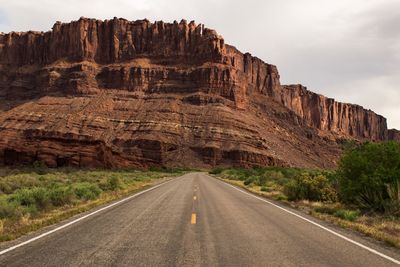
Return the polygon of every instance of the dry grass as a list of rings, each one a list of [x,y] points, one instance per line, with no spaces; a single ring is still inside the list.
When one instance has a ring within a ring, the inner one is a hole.
[[[339,203],[331,203],[315,202],[306,200],[298,201],[288,201],[281,191],[275,190],[268,192],[262,192],[260,186],[249,185],[249,186],[244,185],[243,181],[219,178],[226,182],[243,188],[260,196],[280,201],[292,207],[303,211],[317,218],[341,227],[354,230],[395,247],[400,248],[400,219],[398,218],[385,216],[377,214],[365,215],[356,216],[357,211],[348,208]]]
[[[37,230],[41,228],[61,221],[75,215],[112,201],[116,200],[149,187],[153,185],[184,173],[186,171],[155,171],[143,172],[134,170],[118,171],[96,170],[92,171],[78,170],[49,170],[37,172],[30,170],[6,170],[2,169],[0,177],[3,187],[8,189],[9,193],[0,192],[0,198],[2,198],[4,203],[13,203],[12,208],[18,212],[3,213],[0,219],[0,241],[5,241],[12,240],[30,232]],[[42,208],[38,206],[33,209],[31,206],[26,206],[22,203],[15,203],[14,199],[21,189],[27,189],[42,188],[50,192],[54,185],[69,187],[73,187],[83,182],[90,185],[103,186],[103,189],[100,194],[90,199],[80,199],[75,195],[72,201],[57,206],[51,205]],[[106,183],[111,177],[117,177],[121,185],[110,188]]]
[[[28,214],[18,218],[5,219],[3,225],[3,231],[0,231],[0,241],[5,241],[12,240],[28,233],[61,221],[77,214],[84,212],[101,205],[123,197],[135,192],[142,190],[153,184],[154,180],[151,182],[145,182],[128,187],[129,189],[117,192],[111,192],[103,193],[99,199],[87,201],[74,205],[68,205],[42,213],[38,216],[32,216]]]

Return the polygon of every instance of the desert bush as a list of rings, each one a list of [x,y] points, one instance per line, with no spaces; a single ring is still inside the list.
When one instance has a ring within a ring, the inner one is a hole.
[[[253,176],[248,177],[244,182],[244,186],[245,184],[246,186],[251,184],[255,181],[255,177]]]
[[[39,187],[35,187],[33,188],[25,188],[16,190],[10,197],[11,202],[14,202],[20,204],[18,205],[27,206],[35,206],[38,210],[48,208],[51,204],[51,202],[49,192],[45,188]]]
[[[274,197],[274,198],[279,201],[284,201],[288,200],[287,196],[286,196],[282,194],[279,194]]]
[[[161,166],[151,166],[149,169],[149,171],[154,172],[166,172],[167,170],[167,168],[163,166],[159,167]]]
[[[36,187],[40,186],[40,181],[35,177],[31,174],[16,174],[18,175],[13,175],[6,177],[0,179],[0,191],[6,194],[10,194],[19,189],[23,188],[27,188]]]
[[[259,177],[258,175],[257,184],[257,185],[261,186],[265,186],[268,180],[268,177],[265,175],[260,175]]]
[[[389,196],[388,200],[384,202],[384,210],[388,213],[393,215],[400,216],[400,179],[398,180],[392,184],[387,184],[387,191]]]
[[[229,172],[228,170],[228,175],[231,175],[242,181],[244,181],[248,179],[249,177],[253,177],[255,174],[254,170],[252,169],[236,168],[238,169],[233,169]]]
[[[284,174],[280,171],[270,171],[267,173],[270,178],[270,179],[275,180],[279,180],[285,178]]]
[[[327,177],[321,174],[314,175],[309,173],[303,173],[294,178],[284,185],[284,192],[289,200],[300,200],[325,201],[335,201],[337,198],[336,192],[327,178]]]
[[[332,214],[335,216],[345,220],[352,221],[356,220],[359,217],[360,213],[359,211],[355,211],[349,210],[340,209],[336,211]]]
[[[218,174],[222,173],[222,172],[224,169],[220,167],[215,167],[217,168],[214,168],[208,173],[212,174],[216,174],[214,175]]]
[[[282,173],[282,172],[267,168],[263,169],[258,169],[257,174],[258,179],[257,180],[257,185],[261,186],[266,185],[268,181],[272,181],[279,184],[281,181],[282,183],[282,179],[286,179],[285,178]]]
[[[13,192],[13,190],[10,184],[5,181],[0,181],[0,193],[9,194]]]
[[[266,192],[268,191],[268,188],[266,186],[262,186],[260,189],[261,191]]]
[[[74,191],[76,195],[79,199],[90,200],[96,199],[101,193],[103,191],[95,184],[91,184],[87,182],[81,182],[83,183],[79,183],[75,184],[74,189]]]
[[[73,203],[75,198],[75,194],[71,186],[62,186],[58,185],[60,186],[55,186],[50,189],[49,188],[49,193],[52,205],[57,206],[61,206]]]
[[[330,207],[324,206],[320,206],[322,207],[318,207],[314,208],[315,211],[321,213],[329,214],[331,215],[335,214],[335,213],[337,210],[337,208]]]
[[[0,198],[0,219],[16,217],[18,217],[22,214],[15,203],[11,203],[4,198]]]
[[[291,180],[292,176],[288,174],[288,176],[285,176],[285,172],[279,171],[272,171],[268,172],[268,175],[272,181],[277,184],[282,186],[289,182]],[[287,172],[290,173],[290,172],[291,171]]]
[[[136,170],[97,170],[48,168],[37,162],[34,166],[28,166],[16,168],[0,168],[0,221],[7,225],[4,231],[8,234],[15,234],[14,230],[18,231],[31,223],[35,223],[37,218],[39,224],[55,218],[61,214],[71,211],[75,212],[70,205],[86,206],[85,201],[99,199],[101,203],[110,197],[115,198],[113,193],[101,195],[103,191],[100,187],[104,187],[104,191],[117,191],[120,189],[136,189],[138,184],[142,181],[180,174],[183,170],[178,171],[162,170],[165,172],[147,172]],[[56,211],[54,209],[62,206],[63,208]]]
[[[32,164],[32,168],[37,174],[42,175],[46,174],[49,171],[47,166],[44,162],[40,161],[36,161]]]
[[[343,202],[357,204],[360,208],[374,211],[385,212],[396,214],[400,214],[400,144],[395,142],[387,142],[383,143],[366,143],[349,149],[345,152],[340,161],[338,171],[340,196]]]
[[[99,184],[100,188],[104,191],[114,191],[122,188],[123,184],[123,183],[120,177],[113,175],[111,177],[107,178],[108,179],[104,182]]]
[[[110,176],[112,177],[108,178],[109,189],[113,191],[121,188],[122,187],[122,183],[121,179],[117,176]]]
[[[283,176],[283,177],[291,179],[292,178],[294,178],[304,172],[304,169],[294,168],[282,168],[276,171],[279,171]]]

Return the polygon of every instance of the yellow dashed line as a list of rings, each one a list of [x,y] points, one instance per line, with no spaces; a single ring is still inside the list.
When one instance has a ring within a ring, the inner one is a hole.
[[[191,220],[191,224],[193,224],[191,225],[196,224],[196,214],[194,213],[192,213]]]

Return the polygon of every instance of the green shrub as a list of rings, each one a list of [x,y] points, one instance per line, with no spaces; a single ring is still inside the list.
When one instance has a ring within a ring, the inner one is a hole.
[[[268,175],[271,179],[275,180],[279,180],[283,178],[285,178],[285,177],[281,171],[271,171],[267,173],[269,174]]]
[[[230,169],[225,173],[229,176],[235,179],[237,179],[243,181],[247,180],[247,179],[255,174],[255,171],[252,169],[237,168],[233,169]]]
[[[346,210],[340,209],[341,210],[337,210],[333,215],[342,219],[350,221],[354,221],[359,217],[360,213],[359,211]]]
[[[262,186],[260,190],[264,192],[268,191],[268,188],[266,186]]]
[[[278,171],[282,174],[283,177],[288,178],[290,179],[295,177],[299,175],[304,172],[304,170],[297,168],[282,168]]]
[[[73,203],[75,198],[75,194],[71,186],[55,186],[49,190],[50,200],[51,198],[51,203],[55,206],[62,206],[64,205]]]
[[[99,186],[101,190],[106,191],[114,191],[119,189],[123,187],[123,183],[120,177],[113,175],[112,176],[108,178],[104,181],[100,182]]]
[[[0,181],[0,193],[9,194],[13,192],[13,189],[11,185],[5,181]]]
[[[389,199],[384,202],[384,210],[388,213],[396,216],[400,216],[400,178],[399,180],[391,185],[387,185],[387,190],[389,197]]]
[[[31,191],[35,200],[35,206],[39,209],[44,209],[50,206],[51,204],[50,195],[49,197],[48,191],[44,188],[38,187],[40,188],[35,188],[31,189]]]
[[[257,181],[257,185],[262,186],[266,185],[267,181],[268,181],[268,177],[266,175],[262,175],[258,177]]]
[[[275,183],[279,184],[286,183],[287,179],[288,180],[283,174],[281,170],[283,170],[283,169],[276,167],[268,167],[266,168],[260,169],[259,172],[258,170],[260,182],[259,180],[259,185],[265,185],[268,181],[272,181]]]
[[[11,201],[19,204],[20,205],[27,206],[31,205],[35,203],[35,200],[33,195],[31,191],[31,189],[29,189],[23,188],[25,189],[20,189],[15,192],[11,195],[10,199]]]
[[[208,173],[212,174],[216,174],[215,175],[222,173],[222,172],[224,169],[220,167],[216,167],[218,168],[214,168]]]
[[[153,166],[152,165],[149,169],[150,172],[163,172],[167,169],[165,167]]]
[[[18,217],[22,214],[21,213],[16,204],[17,203],[12,203],[8,202],[5,198],[0,198],[0,219],[16,217]]]
[[[353,147],[347,150],[342,157],[339,163],[338,173],[339,181],[340,196],[343,202],[357,204],[361,209],[399,214],[400,210],[400,143],[392,142],[384,143],[365,143],[361,145]]]
[[[76,195],[79,199],[89,200],[93,200],[97,198],[98,198],[102,191],[96,184],[91,184],[87,182],[82,182],[84,183],[79,183],[74,186],[74,191]]]
[[[46,164],[44,162],[40,161],[35,161],[32,166],[33,169],[37,174],[42,175],[46,174],[48,172],[48,168]]]
[[[0,191],[6,194],[10,194],[19,189],[24,188],[40,187],[40,181],[35,177],[35,174],[18,174],[2,178],[0,182]]]
[[[300,200],[325,201],[335,201],[337,198],[336,192],[327,178],[327,177],[321,174],[313,175],[309,173],[302,173],[302,174],[289,181],[288,183],[284,185],[284,192],[289,200]]]
[[[25,206],[21,207],[21,213],[25,215],[25,214],[29,214],[30,216],[34,216],[38,215],[40,211],[36,205],[28,205],[30,206]]]
[[[328,214],[332,215],[336,213],[335,212],[338,210],[336,209],[331,207],[321,206],[322,207],[317,207],[314,209],[316,212]]]
[[[244,181],[244,185],[247,185],[245,186],[249,185],[254,182],[254,177],[252,176],[250,177],[249,177]]]
[[[19,189],[12,194],[10,198],[11,201],[19,204],[23,206],[33,206],[37,207],[38,210],[44,209],[50,206],[51,202],[48,190],[44,188],[40,187],[29,188],[31,189],[22,188],[24,189]]]
[[[275,199],[279,201],[284,201],[288,200],[287,196],[283,195],[284,194],[280,194],[276,196],[275,195]]]

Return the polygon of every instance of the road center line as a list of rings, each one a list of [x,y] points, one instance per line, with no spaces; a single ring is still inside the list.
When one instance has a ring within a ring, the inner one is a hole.
[[[39,235],[28,240],[8,248],[1,251],[0,250],[0,255],[6,254],[6,253],[28,244],[44,237],[58,231],[78,222],[96,214],[110,208],[127,201],[145,193],[153,190],[161,186],[176,180],[177,179],[172,179],[170,180],[162,183],[130,196],[99,209],[92,212],[79,218],[58,227],[54,229]],[[179,178],[183,176],[178,177]]]
[[[192,225],[196,224],[196,213],[192,213],[191,218],[191,223]]]
[[[396,264],[400,265],[400,261],[395,259],[380,252],[351,239],[328,228],[311,220],[304,217],[296,213],[291,211],[263,198],[254,195],[250,193],[240,189],[232,185],[225,182],[223,182],[223,183],[244,194],[251,196],[255,198],[271,205],[288,213],[297,217],[318,227],[338,237],[347,241],[368,251],[379,256],[388,260]]]

